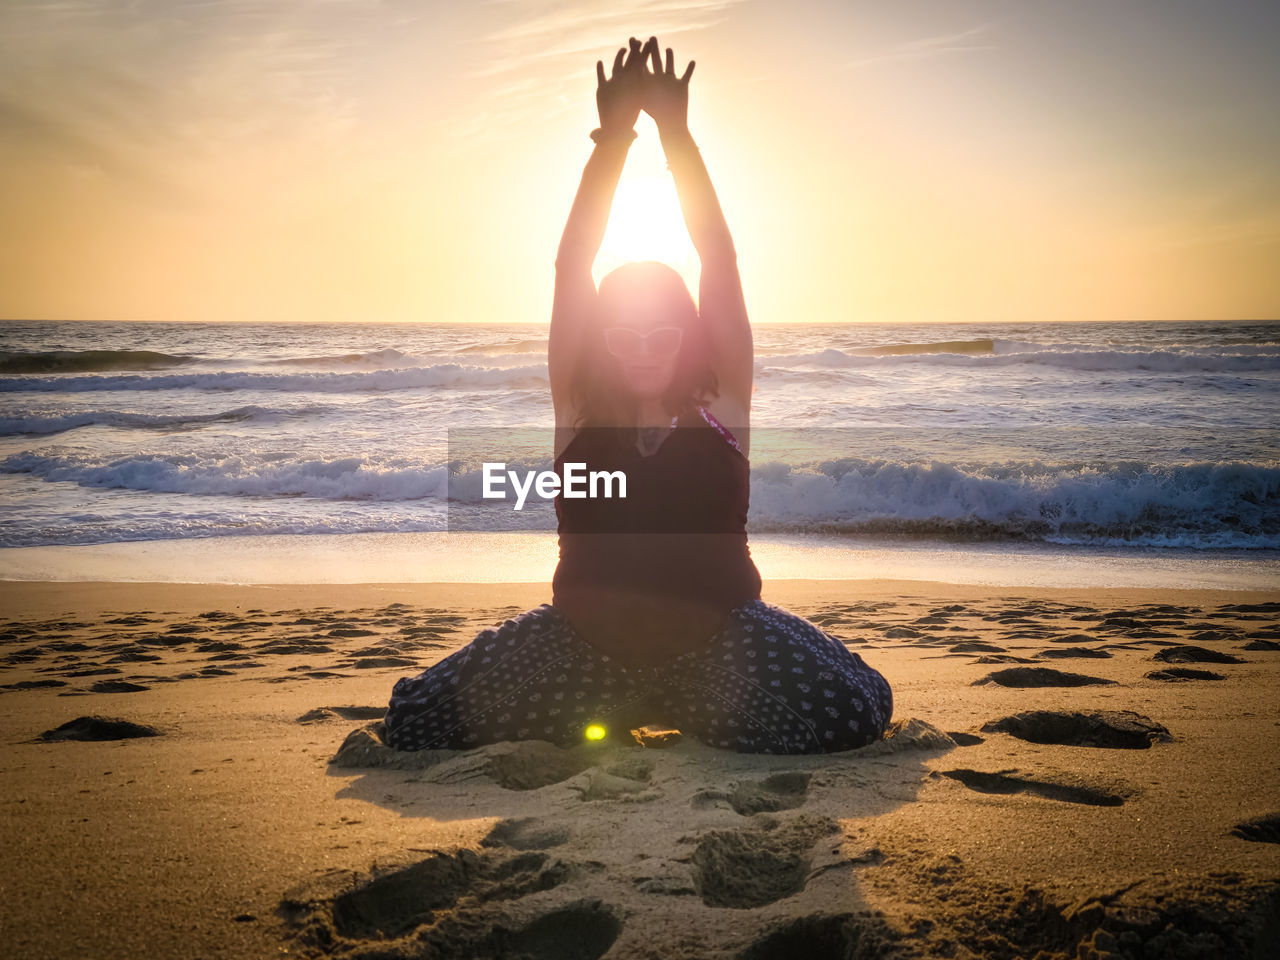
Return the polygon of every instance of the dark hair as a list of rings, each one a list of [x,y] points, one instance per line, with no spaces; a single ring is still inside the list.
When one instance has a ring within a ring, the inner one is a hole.
[[[605,348],[603,331],[615,313],[614,305],[627,301],[644,300],[684,332],[672,381],[662,398],[666,411],[677,416],[718,395],[718,379],[710,363],[710,346],[704,324],[681,275],[665,263],[650,260],[626,263],[602,277],[583,352],[571,379],[571,399],[580,414],[576,427],[617,427],[633,432],[636,400],[620,388],[616,360]]]

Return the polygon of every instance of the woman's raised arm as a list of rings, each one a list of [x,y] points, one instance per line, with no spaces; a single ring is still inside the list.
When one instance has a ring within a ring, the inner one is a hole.
[[[690,61],[681,77],[675,74],[673,49],[667,47],[665,70],[660,60],[657,38],[651,36],[645,48],[653,59],[653,74],[645,74],[645,110],[653,117],[674,179],[686,226],[701,263],[699,310],[716,354],[715,366],[723,396],[740,405],[744,418],[749,410],[753,376],[753,342],[732,238],[702,157],[690,133],[687,122],[688,86],[696,61]]]
[[[570,387],[573,373],[584,347],[596,292],[591,270],[607,226],[612,203],[630,144],[635,137],[634,126],[642,104],[645,50],[636,38],[630,38],[630,53],[624,63],[625,48],[619,50],[613,62],[612,77],[606,80],[603,61],[597,61],[597,103],[601,127],[592,133],[596,144],[586,165],[557,252],[554,296],[548,344],[548,371],[557,425],[570,426],[574,417]]]

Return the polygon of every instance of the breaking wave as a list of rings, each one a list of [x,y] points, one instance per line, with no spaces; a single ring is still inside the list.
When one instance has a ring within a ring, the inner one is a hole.
[[[753,467],[749,529],[756,532],[818,532],[961,540],[1022,540],[1066,544],[1123,545],[1198,548],[1280,548],[1280,466],[1237,461],[1157,466],[1135,462],[1054,464],[1035,461],[965,465],[936,461],[914,463],[846,458],[802,465],[773,462]],[[83,486],[184,494],[384,501],[431,500],[473,505],[481,503],[482,472],[479,468],[450,475],[447,464],[418,459],[359,456],[326,459],[267,456],[132,455],[113,459],[85,454],[24,452],[0,460],[0,472]],[[507,464],[512,470],[549,469],[548,461]]]

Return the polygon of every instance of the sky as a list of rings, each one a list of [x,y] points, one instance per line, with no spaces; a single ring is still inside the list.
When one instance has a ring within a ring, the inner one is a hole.
[[[0,5],[0,318],[126,320],[546,322],[550,313],[556,249],[597,125],[594,70],[633,35],[674,48],[678,72],[693,58],[689,120],[734,237],[749,315],[754,322],[873,322],[1280,318],[1280,4],[1265,0],[894,0],[472,0],[4,0]],[[697,294],[697,269],[653,122],[641,115],[594,277],[631,258],[670,261]]]

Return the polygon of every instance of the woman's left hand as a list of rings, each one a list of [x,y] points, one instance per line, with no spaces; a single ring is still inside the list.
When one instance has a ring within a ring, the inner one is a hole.
[[[613,63],[612,76],[606,80],[603,61],[597,60],[597,103],[601,128],[606,130],[623,129],[633,129],[642,106],[644,94],[645,62],[649,45],[642,46],[636,37],[629,38],[630,52],[624,63],[625,48],[619,49]]]
[[[672,47],[666,48],[665,70],[659,54],[660,49],[657,38],[653,36],[646,43],[644,49],[652,58],[654,71],[643,76],[645,92],[644,108],[655,121],[660,133],[675,133],[687,128],[687,120],[689,93],[689,83],[696,61],[690,60],[682,75],[676,74]]]

